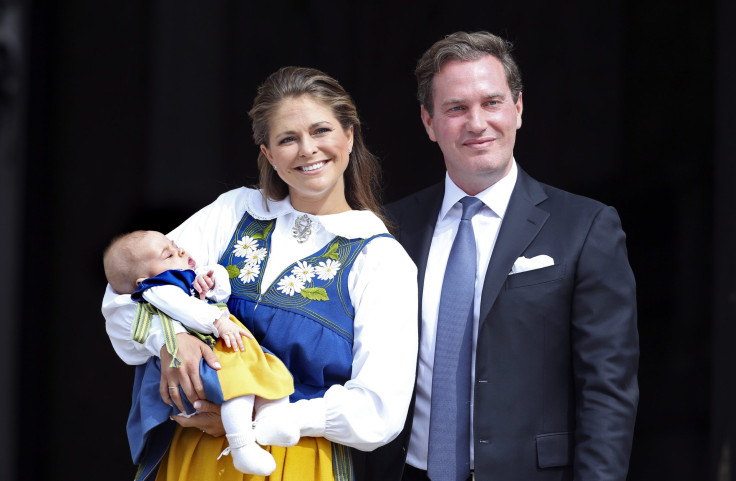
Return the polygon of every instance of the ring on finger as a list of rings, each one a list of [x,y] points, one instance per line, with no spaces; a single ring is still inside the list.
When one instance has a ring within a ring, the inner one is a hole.
[[[178,387],[176,386],[168,386],[168,389],[178,389]]]

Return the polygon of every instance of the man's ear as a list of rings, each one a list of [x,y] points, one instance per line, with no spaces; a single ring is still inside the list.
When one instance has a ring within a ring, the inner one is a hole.
[[[135,281],[136,287],[143,281],[147,278],[142,277],[140,278],[139,278]]]
[[[522,97],[522,92],[519,92],[517,100],[515,106],[517,113],[517,130],[521,127],[522,123],[523,102]]]
[[[432,122],[432,117],[422,104],[420,107],[420,113],[423,124],[428,135],[431,140],[435,142],[437,141],[434,132]]]

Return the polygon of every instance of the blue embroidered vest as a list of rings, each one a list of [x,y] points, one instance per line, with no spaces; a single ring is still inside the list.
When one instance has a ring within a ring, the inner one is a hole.
[[[389,235],[383,234],[366,239],[349,239],[337,237],[313,254],[287,267],[265,291],[260,281],[268,259],[275,220],[258,220],[245,213],[219,262],[229,273],[232,290],[228,308],[252,333],[258,342],[281,359],[294,377],[295,392],[290,397],[291,401],[321,397],[332,384],[343,384],[351,378],[354,312],[348,291],[348,277],[355,259],[366,244],[376,237]]]

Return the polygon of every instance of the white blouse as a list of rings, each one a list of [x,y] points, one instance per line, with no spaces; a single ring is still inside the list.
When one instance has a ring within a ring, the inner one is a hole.
[[[344,385],[332,385],[322,398],[298,401],[303,418],[302,436],[321,436],[331,441],[363,450],[372,450],[394,439],[403,427],[414,384],[418,341],[417,268],[394,238],[382,237],[369,242],[356,259],[348,279],[349,293],[355,312],[352,376]],[[313,253],[335,237],[366,238],[387,231],[381,220],[369,211],[350,211],[334,215],[312,216],[311,236],[300,245],[291,234],[294,220],[303,214],[292,207],[288,197],[282,201],[265,203],[259,190],[240,188],[222,194],[215,202],[197,212],[167,236],[189,252],[198,263],[211,264],[217,263],[245,212],[259,219],[276,219],[268,261],[262,280],[264,288],[272,283],[285,267]],[[127,364],[142,364],[152,355],[157,355],[164,344],[160,323],[154,322],[145,345],[131,341],[135,304],[128,295],[118,295],[108,284],[102,305],[107,331],[116,352]],[[177,324],[177,332],[183,332],[184,328]]]

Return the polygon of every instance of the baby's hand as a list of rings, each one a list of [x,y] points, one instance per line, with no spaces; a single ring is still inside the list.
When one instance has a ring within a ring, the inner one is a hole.
[[[229,312],[224,311],[221,317],[214,322],[214,326],[218,329],[219,336],[228,348],[233,348],[234,351],[244,351],[244,345],[241,336],[253,339],[252,334],[247,330],[239,326],[229,318]]]
[[[212,270],[205,274],[197,275],[193,283],[193,287],[199,294],[200,299],[204,299],[207,292],[215,287],[215,282],[214,271]]]

